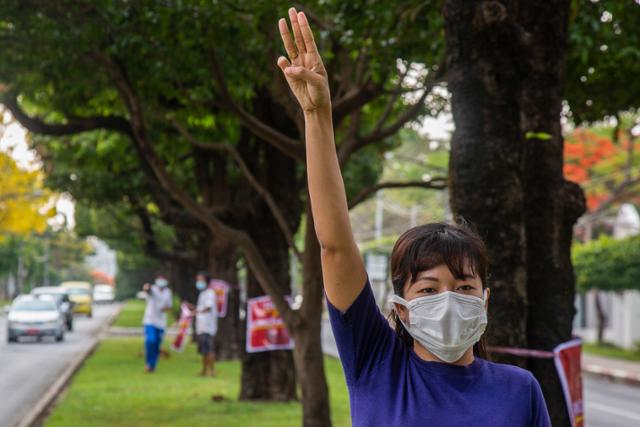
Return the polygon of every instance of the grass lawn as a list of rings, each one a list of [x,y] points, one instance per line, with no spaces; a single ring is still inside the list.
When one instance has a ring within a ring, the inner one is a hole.
[[[200,362],[193,345],[189,345],[182,354],[171,353],[171,359],[161,359],[156,374],[143,373],[142,340],[137,338],[104,339],[94,355],[88,359],[84,366],[75,377],[68,393],[46,422],[45,427],[90,425],[96,427],[218,426],[223,427],[296,427],[300,425],[301,408],[298,403],[257,403],[238,402],[240,374],[240,363],[236,361],[217,363],[217,378],[201,378],[196,376]],[[350,425],[348,396],[339,361],[328,357],[325,364],[331,393],[331,405],[334,427],[346,427]],[[210,398],[214,395],[221,395],[225,399],[215,402]]]
[[[125,304],[113,325],[113,326],[124,327],[141,327],[146,301],[135,299],[130,299],[125,301]]]
[[[585,353],[588,353],[601,356],[622,359],[630,361],[640,362],[640,351],[634,351],[622,349],[614,346],[610,344],[605,344],[599,345],[595,343],[583,343],[583,349]]]

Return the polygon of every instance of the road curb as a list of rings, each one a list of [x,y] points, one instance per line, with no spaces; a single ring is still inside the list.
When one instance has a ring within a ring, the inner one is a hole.
[[[123,306],[119,305],[115,312],[110,316],[97,333],[88,348],[72,361],[64,370],[58,379],[49,387],[32,408],[30,412],[15,426],[18,427],[33,427],[40,426],[56,402],[57,398],[68,384],[74,375],[80,368],[88,357],[94,352],[100,340],[103,333],[115,320]]]
[[[622,369],[608,368],[593,364],[583,365],[582,372],[588,375],[607,379],[611,381],[623,383],[634,386],[640,386],[640,374],[633,373]]]

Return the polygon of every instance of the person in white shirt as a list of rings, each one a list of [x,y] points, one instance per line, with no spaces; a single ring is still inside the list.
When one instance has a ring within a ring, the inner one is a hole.
[[[160,351],[162,340],[167,324],[167,312],[171,311],[172,303],[172,295],[171,291],[168,287],[168,281],[163,275],[158,275],[153,285],[145,284],[143,288],[145,292],[146,305],[143,320],[145,340],[145,371],[151,373],[155,371]]]
[[[217,326],[218,312],[215,291],[209,287],[210,278],[207,272],[199,272],[196,277],[196,288],[200,291],[195,309],[195,326],[198,351],[202,356],[202,367],[201,376],[214,376],[215,351],[214,342],[217,331]]]

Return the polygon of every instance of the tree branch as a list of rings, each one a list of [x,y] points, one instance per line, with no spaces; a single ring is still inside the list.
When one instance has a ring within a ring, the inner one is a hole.
[[[369,79],[362,87],[352,89],[339,99],[332,103],[332,107],[333,121],[336,128],[351,113],[356,110],[365,105],[383,93],[383,85],[376,83]]]
[[[221,99],[223,104],[238,117],[243,124],[253,133],[260,138],[271,144],[285,155],[300,161],[305,161],[305,152],[304,145],[299,141],[285,135],[265,123],[248,112],[235,102],[230,92],[214,51],[211,48],[208,53],[209,60],[214,78],[221,93]]]
[[[68,135],[101,129],[116,131],[131,137],[132,133],[127,119],[119,116],[98,116],[82,118],[76,118],[67,120],[65,124],[53,124],[47,123],[36,117],[31,117],[20,107],[15,94],[5,94],[0,101],[11,113],[14,118],[24,127],[32,133],[56,136]]]
[[[393,123],[383,128],[384,122],[388,117],[384,114],[378,121],[372,132],[367,135],[347,139],[340,147],[338,151],[339,164],[343,165],[353,153],[369,145],[393,135],[407,123],[416,118],[421,114],[425,107],[424,105],[426,98],[440,81],[443,72],[439,72],[428,78],[424,85],[425,87],[423,94],[420,97],[417,102],[407,108],[397,117]]]
[[[146,137],[143,113],[140,103],[127,79],[124,69],[121,65],[107,56],[102,55],[101,59],[131,114],[132,127],[134,135],[133,142],[138,145],[140,150],[146,158],[157,179],[167,192],[206,227],[212,234],[217,235],[235,244],[242,250],[247,261],[258,282],[266,293],[270,295],[274,304],[288,327],[292,330],[296,329],[301,319],[289,306],[263,256],[255,243],[245,232],[233,228],[223,223],[217,216],[210,213],[179,186],[171,176],[150,142]]]
[[[630,179],[626,179],[618,185],[616,187],[611,193],[610,196],[601,203],[598,206],[594,211],[589,214],[591,217],[595,217],[599,215],[612,205],[618,201],[619,201],[628,195],[628,191],[640,183],[640,176]]]
[[[437,177],[427,181],[388,182],[382,182],[365,188],[358,193],[348,204],[349,210],[366,200],[371,195],[382,189],[418,188],[433,189],[443,189],[447,187],[447,179],[443,177]]]
[[[393,110],[393,107],[397,101],[402,92],[401,90],[403,86],[404,81],[411,68],[410,64],[406,64],[406,71],[400,73],[398,83],[394,92],[390,97],[381,116],[380,117],[376,126],[374,129],[374,132],[379,132]]]
[[[139,206],[135,208],[136,215],[137,215],[142,226],[142,230],[141,235],[145,242],[145,250],[148,255],[154,257],[166,260],[175,261],[193,261],[194,259],[193,255],[185,252],[168,251],[161,249],[157,242],[151,221],[146,208]]]
[[[239,152],[231,145],[227,143],[216,143],[218,144],[205,143],[194,138],[192,134],[173,119],[169,119],[177,131],[190,143],[194,146],[204,150],[221,151],[227,152],[237,164],[245,178],[254,189],[263,199],[270,209],[279,226],[292,250],[300,262],[302,262],[302,255],[295,243],[292,232],[287,223],[282,212],[273,198],[270,192],[263,186],[259,182],[251,172],[249,168],[242,158]]]

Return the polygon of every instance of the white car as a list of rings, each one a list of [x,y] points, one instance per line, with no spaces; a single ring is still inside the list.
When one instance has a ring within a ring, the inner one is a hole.
[[[114,302],[115,298],[115,294],[113,286],[104,284],[96,284],[93,289],[93,299],[95,303],[110,303]]]
[[[14,300],[9,310],[7,320],[8,328],[7,337],[8,343],[17,342],[20,337],[35,337],[39,339],[46,336],[54,337],[58,341],[64,340],[65,322],[64,314],[59,309],[55,299],[49,296],[44,295],[40,296],[36,295],[21,295]]]

